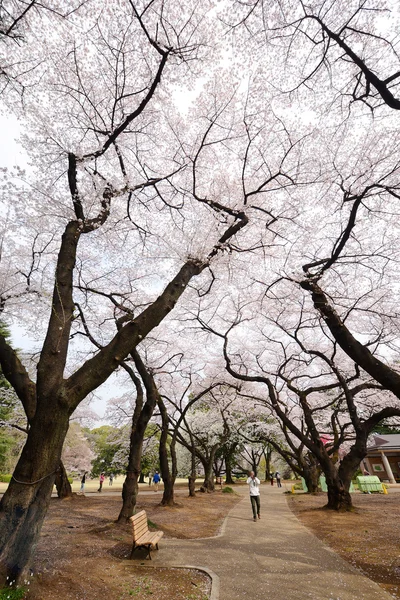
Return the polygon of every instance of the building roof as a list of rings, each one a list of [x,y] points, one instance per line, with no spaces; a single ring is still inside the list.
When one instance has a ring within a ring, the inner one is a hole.
[[[368,451],[381,449],[384,450],[396,449],[400,449],[400,434],[387,434],[383,435],[375,435],[370,442],[368,446]]]

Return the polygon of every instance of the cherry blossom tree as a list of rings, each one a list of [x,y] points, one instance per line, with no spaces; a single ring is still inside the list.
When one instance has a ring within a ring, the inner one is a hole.
[[[171,182],[181,171],[185,162],[181,146],[155,148],[155,133],[162,123],[156,109],[162,100],[161,80],[181,66],[183,71],[199,53],[199,36],[204,13],[193,12],[189,5],[179,13],[169,14],[165,2],[161,13],[154,2],[138,6],[128,1],[108,8],[100,1],[78,12],[84,28],[68,28],[65,22],[51,21],[54,27],[53,35],[47,38],[33,26],[30,31],[44,60],[40,77],[35,69],[30,95],[26,94],[20,114],[31,118],[32,137],[25,142],[35,164],[37,180],[29,174],[17,190],[29,218],[25,223],[27,236],[37,226],[35,238],[44,240],[40,252],[32,251],[34,265],[29,272],[23,265],[3,284],[1,306],[5,317],[8,311],[28,311],[38,297],[37,325],[46,328],[37,368],[37,380],[33,381],[15,352],[3,336],[0,342],[0,361],[4,373],[23,403],[30,425],[26,443],[7,491],[1,500],[0,545],[1,581],[16,581],[26,569],[46,512],[70,416],[84,398],[108,377],[149,333],[169,314],[192,278],[204,271],[223,246],[245,226],[248,220],[243,211],[195,195],[186,209],[188,220],[194,205],[201,207],[201,216],[222,215],[203,241],[203,253],[191,253],[187,246],[169,262],[169,272],[181,261],[176,275],[157,283],[153,275],[152,290],[139,301],[139,289],[133,290],[135,308],[133,316],[87,360],[79,365],[79,352],[73,357],[69,354],[71,334],[76,315],[73,287],[84,288],[85,300],[94,292],[93,262],[100,258],[101,275],[96,275],[106,288],[111,304],[113,280],[106,281],[113,258],[120,263],[122,245],[128,257],[141,244],[142,236],[149,237],[148,224],[143,217],[150,206],[161,215],[159,222],[160,231],[175,220],[187,194]],[[9,272],[13,245],[17,241],[11,230],[8,247],[4,244],[2,258],[3,272]],[[44,265],[43,246],[50,252]],[[105,310],[91,302],[91,311]],[[199,149],[193,162],[197,165],[201,159]],[[116,288],[132,283],[132,276]],[[23,295],[29,297],[22,307],[20,300]],[[101,73],[102,83],[98,86],[97,73]],[[178,217],[178,230],[185,223]],[[154,105],[153,113],[148,109],[152,100]],[[141,214],[142,226],[135,223]],[[159,235],[156,225],[152,235]]]

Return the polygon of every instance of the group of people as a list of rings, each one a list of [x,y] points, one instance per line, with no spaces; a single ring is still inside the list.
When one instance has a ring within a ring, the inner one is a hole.
[[[158,487],[161,480],[161,478],[157,470],[154,475],[149,474],[149,485],[154,484],[156,493],[158,491]],[[101,472],[99,479],[99,487],[97,491],[100,493],[102,492],[104,482],[106,477],[104,472]],[[81,479],[81,486],[80,490],[83,494],[85,487],[87,475],[87,472],[84,472]],[[112,472],[109,476],[109,486],[112,486],[114,481],[115,477]]]
[[[84,472],[81,478],[81,486],[80,490],[83,494],[84,491],[87,477],[87,472]],[[105,480],[105,474],[103,471],[100,475],[99,480],[99,485],[98,492],[102,492],[103,484]],[[109,486],[113,485],[114,480],[115,476],[112,472],[109,476]]]
[[[254,471],[251,471],[247,480],[247,485],[249,485],[250,498],[254,522],[261,518],[260,491],[260,479],[256,477]],[[281,477],[279,472],[277,471],[275,475],[278,487],[282,487],[281,482]],[[271,486],[273,486],[274,480],[274,474],[270,472],[270,478]]]

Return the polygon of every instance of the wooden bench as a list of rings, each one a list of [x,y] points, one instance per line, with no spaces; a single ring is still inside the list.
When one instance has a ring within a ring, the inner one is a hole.
[[[162,538],[164,531],[149,532],[146,512],[143,510],[130,518],[133,530],[133,545],[130,557],[132,559],[136,549],[141,548],[146,548],[150,561],[151,559],[151,550],[155,547],[158,551],[158,541]]]

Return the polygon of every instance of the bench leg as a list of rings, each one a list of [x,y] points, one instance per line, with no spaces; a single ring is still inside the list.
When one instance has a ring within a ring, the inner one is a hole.
[[[136,548],[135,544],[134,546],[133,544],[132,550],[130,556],[130,560],[133,559],[133,555],[134,555]]]

